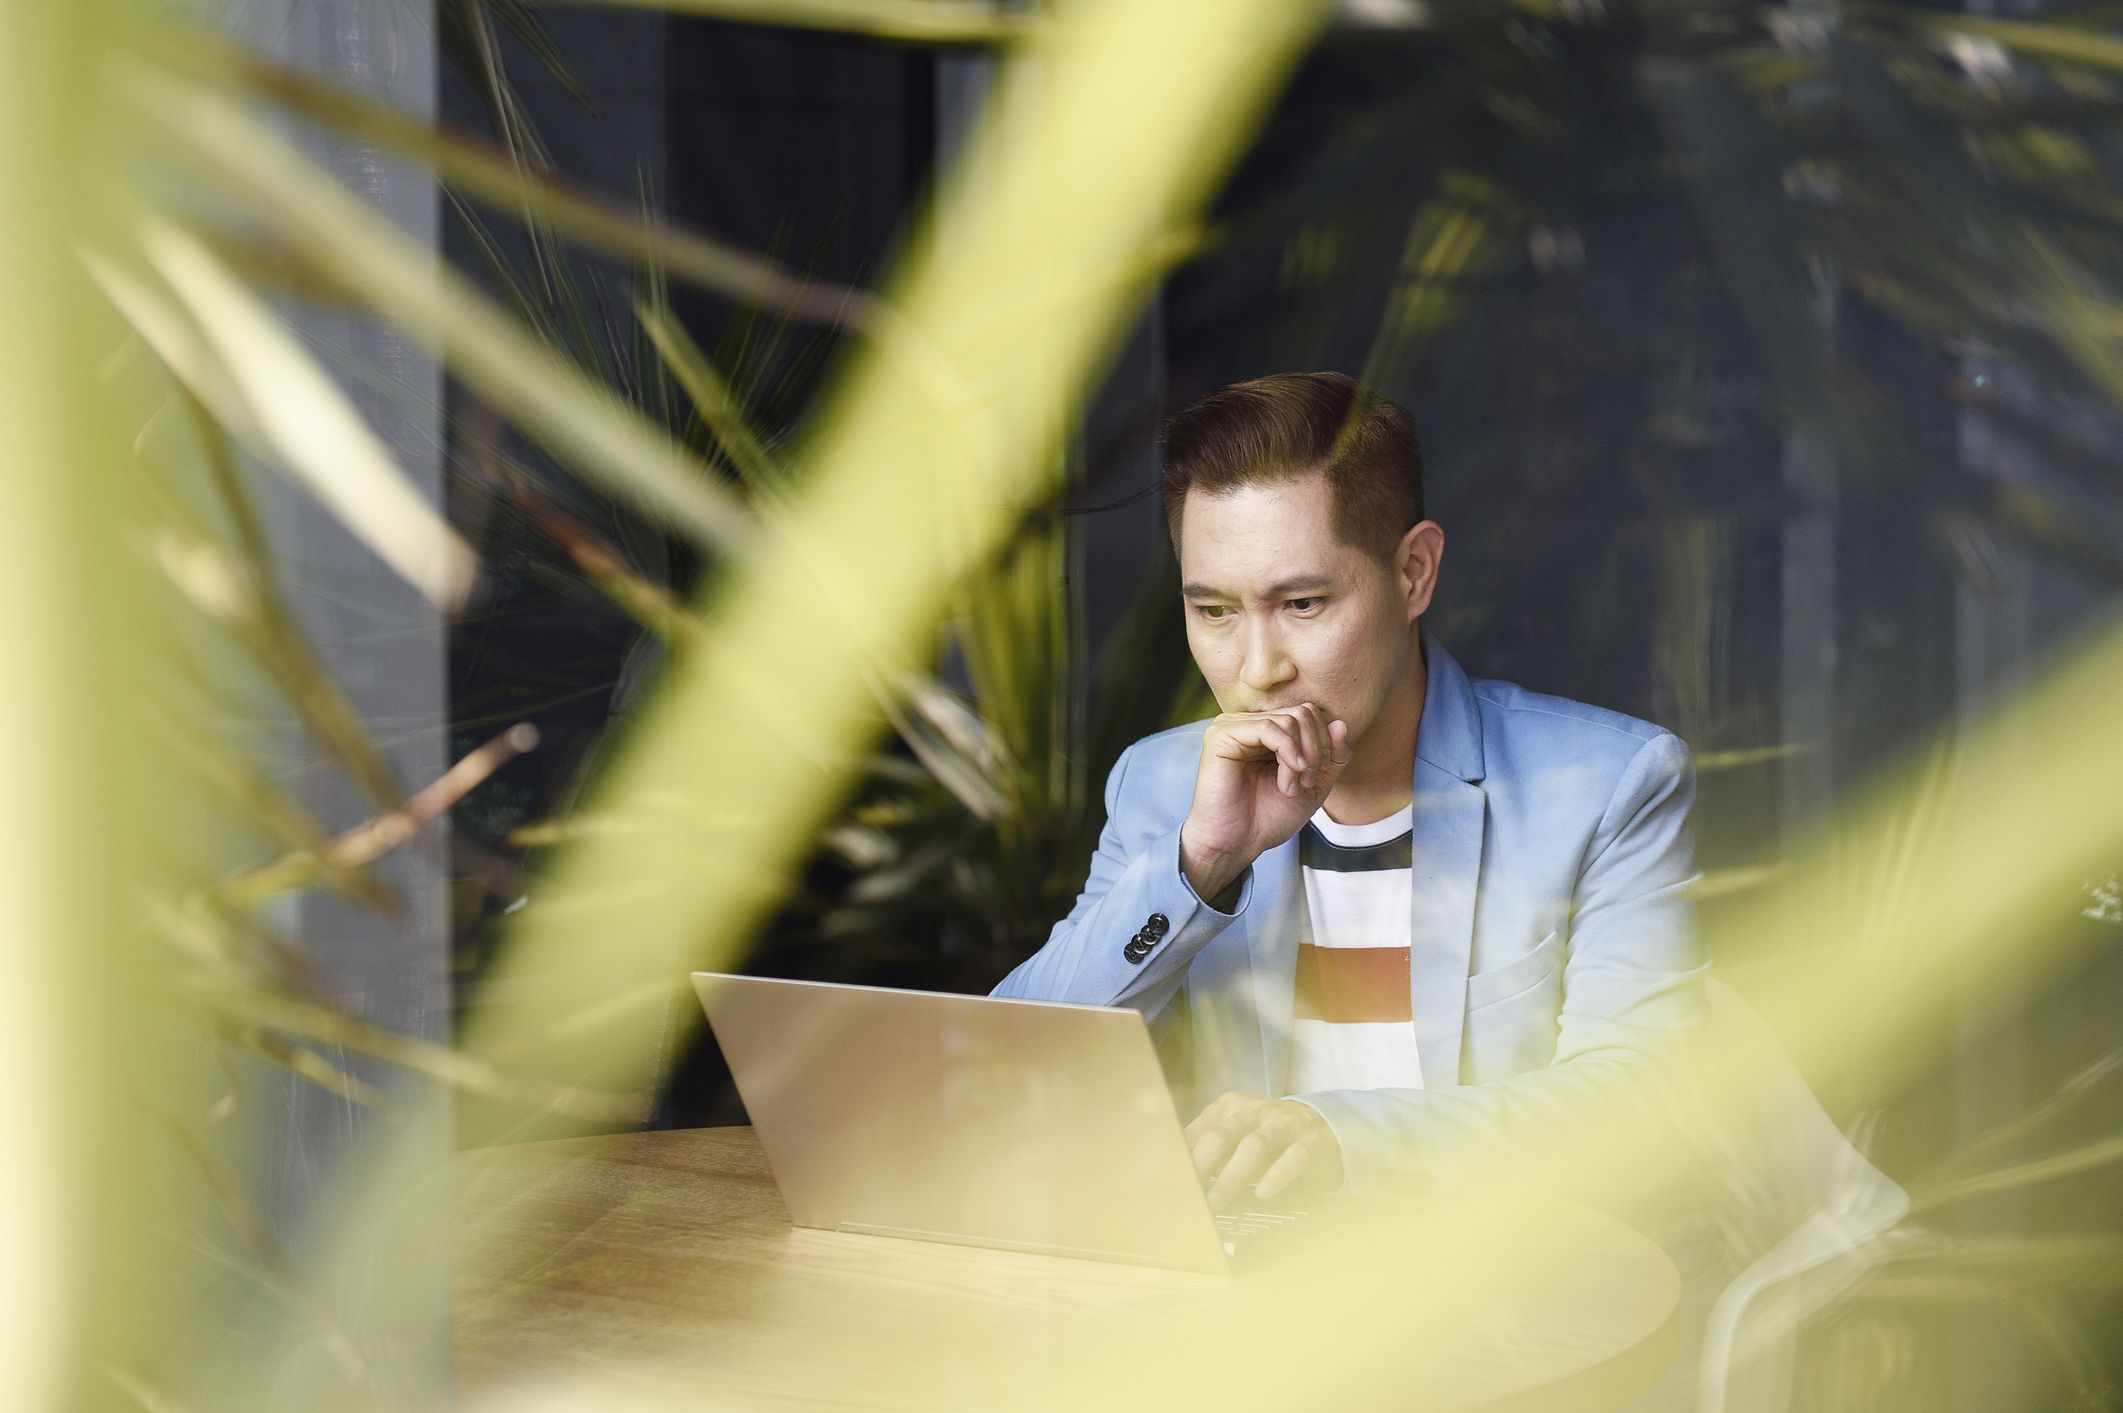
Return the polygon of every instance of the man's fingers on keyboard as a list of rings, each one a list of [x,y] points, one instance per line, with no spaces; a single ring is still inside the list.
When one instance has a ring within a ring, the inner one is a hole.
[[[1189,1147],[1197,1174],[1205,1182],[1217,1173],[1235,1146],[1237,1135],[1230,1129],[1220,1125],[1204,1124],[1197,1120],[1198,1127],[1190,1126]]]
[[[1222,1206],[1250,1193],[1252,1186],[1273,1155],[1270,1145],[1259,1132],[1249,1132],[1239,1143],[1217,1176],[1209,1194],[1212,1207]]]
[[[1273,1198],[1303,1176],[1315,1156],[1315,1145],[1308,1139],[1302,1139],[1284,1149],[1255,1186],[1254,1195],[1257,1199],[1265,1201]]]
[[[1208,1105],[1183,1131],[1183,1138],[1194,1161],[1198,1175],[1205,1183],[1215,1175],[1241,1137],[1253,1128],[1257,1112],[1267,1101],[1257,1096],[1226,1092]]]

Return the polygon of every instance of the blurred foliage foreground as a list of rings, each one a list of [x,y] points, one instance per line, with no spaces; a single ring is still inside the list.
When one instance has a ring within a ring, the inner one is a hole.
[[[381,1094],[328,1057],[362,1050],[510,1110],[592,1124],[633,1117],[655,1077],[641,1019],[694,967],[737,964],[758,925],[821,841],[857,867],[833,926],[890,935],[894,901],[944,888],[1013,956],[1062,912],[1097,827],[1086,762],[1198,702],[1107,672],[1096,712],[1071,719],[1058,706],[1070,609],[1054,592],[1063,434],[1138,299],[1171,262],[1200,247],[1199,214],[1327,8],[1288,0],[1063,5],[1051,17],[998,14],[980,5],[792,0],[774,16],[906,40],[1000,45],[1004,78],[975,139],[910,237],[886,295],[819,287],[762,259],[563,188],[521,143],[497,150],[412,121],[116,0],[8,8],[1,19],[0,170],[12,218],[0,227],[0,276],[15,318],[5,345],[11,673],[0,735],[18,800],[4,853],[10,921],[5,1248],[10,1253],[0,1377],[9,1407],[402,1406],[441,1397],[416,1374],[376,1372],[384,1341],[419,1339],[418,1254],[437,1237],[435,1151],[422,1100]],[[539,899],[506,933],[489,984],[529,999],[479,1014],[453,1048],[379,1030],[343,1013],[268,905],[302,889],[380,907],[371,866],[536,739],[500,732],[433,782],[398,781],[294,622],[240,466],[277,467],[338,516],[378,560],[445,615],[463,603],[477,572],[471,549],[414,490],[348,395],[290,329],[274,297],[330,301],[385,320],[557,462],[696,544],[713,569],[682,603],[548,504],[497,452],[493,473],[590,578],[668,644],[671,655],[581,808],[553,825]],[[1803,279],[1808,254],[1841,240],[1853,277],[1926,326],[2123,394],[2114,288],[2117,203],[2074,125],[2112,116],[2123,45],[2092,27],[1949,18],[1925,10],[1649,9],[1628,22],[1716,141],[1734,104],[1820,138],[1776,212],[1717,208],[1706,219],[1767,243]],[[1722,957],[1759,940],[1854,923],[1871,943],[1756,997],[1810,1073],[1908,1077],[1953,1044],[1954,999],[1994,978],[2058,968],[2046,919],[2123,848],[2122,638],[2097,639],[1993,722],[1882,784],[1713,940]],[[1339,1393],[1360,1401],[1418,1375],[1424,1312],[1453,1297],[1449,1281],[1401,1282],[1406,1264],[1537,1279],[1541,1217],[1561,1175],[1658,1188],[1663,1163],[1624,1115],[1581,1115],[1538,1164],[1497,1168],[1483,1200],[1325,1248],[1283,1284],[1205,1302],[1148,1342],[1116,1330],[1110,1357],[1026,1390],[1025,1402],[1276,1407]],[[428,164],[453,199],[487,203],[562,242],[582,242],[642,271],[637,313],[688,414],[682,435],[595,371],[556,327],[483,294],[322,172],[263,115],[277,109]],[[272,1061],[354,1102],[407,1108],[348,1156],[299,1251],[285,1249],[246,1197],[245,1161],[213,1127],[229,1100],[223,1046]],[[742,399],[672,315],[664,291],[692,281],[791,319],[833,319],[861,344],[793,451],[746,426]],[[267,682],[375,807],[373,820],[335,831],[294,802],[241,744],[212,729],[225,678]],[[1449,319],[1453,279],[1482,250],[1484,220],[1446,210],[1426,228],[1411,284],[1381,319],[1382,349],[1402,350]],[[2052,1249],[1923,1253],[1965,1284],[2107,1290],[2119,1262],[2092,1236],[2061,1260]],[[1431,8],[1442,35],[1474,55],[1538,52],[1544,35],[1617,19],[1595,7]],[[1773,357],[1790,421],[1862,462],[1871,426],[1822,361]],[[1987,1174],[1954,1174],[1920,1204],[2083,1172],[2118,1156],[2113,1140]],[[216,1297],[233,1262],[275,1296],[236,1347]],[[952,620],[976,690],[971,703],[928,677],[939,624]],[[523,7],[460,3],[449,32],[489,50],[496,15],[535,35]],[[1172,1351],[1336,1348],[1333,1363],[1174,1358]],[[2054,1338],[2079,1397],[2098,1397],[2099,1369],[2077,1337]],[[1929,155],[1951,169],[1853,175],[1869,153]],[[1772,350],[1804,349],[1772,337],[1790,289],[1748,296]],[[1832,85],[1871,144],[1804,96]],[[1859,225],[1868,210],[1908,225],[1885,245]],[[1507,104],[1531,142],[1553,117]],[[1894,147],[1912,123],[1954,141]],[[1908,1282],[1899,1299],[1933,1299],[1952,1284]],[[916,762],[873,751],[888,726]],[[758,4],[671,6],[761,18]],[[614,1406],[614,1389],[578,1391],[582,1406]]]

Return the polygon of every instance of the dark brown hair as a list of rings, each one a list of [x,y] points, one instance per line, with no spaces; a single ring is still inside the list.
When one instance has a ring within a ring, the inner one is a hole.
[[[1190,490],[1214,495],[1323,473],[1329,486],[1335,534],[1340,541],[1390,563],[1404,533],[1424,518],[1420,450],[1411,416],[1397,404],[1362,389],[1350,376],[1335,372],[1277,374],[1227,386],[1172,417],[1165,426],[1162,492],[1169,532],[1177,553],[1183,505]]]

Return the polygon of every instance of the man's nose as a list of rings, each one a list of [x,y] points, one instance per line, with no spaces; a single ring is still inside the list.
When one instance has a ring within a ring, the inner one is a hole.
[[[1240,674],[1241,683],[1249,692],[1266,693],[1290,679],[1293,666],[1281,648],[1278,635],[1268,625],[1257,623],[1247,631]]]

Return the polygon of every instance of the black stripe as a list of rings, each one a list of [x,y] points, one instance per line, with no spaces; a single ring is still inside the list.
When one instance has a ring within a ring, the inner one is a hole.
[[[1357,846],[1340,846],[1331,841],[1309,820],[1301,832],[1300,849],[1300,867],[1332,872],[1365,872],[1410,868],[1412,860],[1412,829],[1382,843]]]

